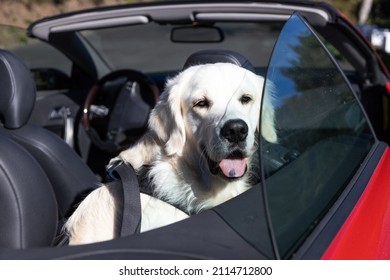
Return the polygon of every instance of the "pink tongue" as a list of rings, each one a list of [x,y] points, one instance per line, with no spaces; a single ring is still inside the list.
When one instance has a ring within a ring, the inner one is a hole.
[[[244,175],[246,168],[246,163],[245,159],[225,159],[220,162],[219,166],[225,176],[231,178],[236,178],[241,177]]]

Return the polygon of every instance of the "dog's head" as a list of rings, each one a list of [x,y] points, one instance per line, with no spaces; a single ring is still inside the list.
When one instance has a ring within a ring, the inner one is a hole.
[[[245,69],[230,63],[216,63],[194,66],[188,68],[172,79],[167,82],[166,89],[162,95],[160,100],[151,114],[149,126],[165,145],[165,154],[169,156],[185,156],[189,162],[199,165],[206,162],[211,173],[230,179],[239,178],[245,175],[249,159],[257,148],[256,137],[258,130],[261,100],[263,89],[264,79]],[[263,137],[270,142],[276,142],[277,137],[275,132],[273,110],[269,101],[263,105],[261,128]]]

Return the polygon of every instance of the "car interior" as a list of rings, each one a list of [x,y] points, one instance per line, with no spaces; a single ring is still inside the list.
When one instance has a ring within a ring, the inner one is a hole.
[[[142,18],[137,10],[129,12],[128,24],[118,24],[114,19],[117,15],[113,8],[107,28],[97,27],[95,21],[70,25],[65,18],[53,18],[62,23],[53,29],[45,19],[32,24],[28,31],[31,36],[41,39],[33,45],[32,53],[26,54],[23,46],[11,50],[0,49],[0,79],[2,83],[0,98],[0,149],[3,154],[0,158],[0,247],[18,249],[48,247],[38,254],[40,258],[67,256],[71,258],[107,258],[110,249],[109,258],[184,258],[225,257],[229,250],[209,236],[216,233],[233,246],[238,258],[291,258],[299,246],[330,208],[339,194],[348,186],[347,182],[358,169],[377,139],[387,141],[387,123],[382,110],[376,106],[383,97],[387,78],[371,51],[350,31],[351,27],[340,19],[337,25],[317,10],[303,10],[291,29],[303,31],[296,38],[308,37],[311,41],[291,46],[288,52],[308,55],[309,59],[298,59],[305,67],[299,68],[299,74],[308,76],[306,83],[292,70],[294,63],[272,55],[277,52],[283,53],[291,40],[280,35],[290,15],[288,9],[282,17],[266,18],[255,13],[226,11],[198,12],[196,18],[199,28],[189,21],[184,8],[171,18],[165,18],[157,8],[149,10],[150,17]],[[83,198],[92,190],[108,180],[106,169],[109,160],[142,136],[146,129],[149,114],[157,102],[167,80],[183,68],[187,58],[198,49],[224,50],[232,49],[244,55],[254,66],[258,74],[267,77],[265,95],[273,93],[276,100],[276,122],[281,140],[275,145],[259,138],[260,150],[252,189],[239,197],[185,221],[161,229],[158,233],[148,232],[128,240],[118,239],[113,242],[100,244],[102,251],[96,252],[93,245],[50,252],[45,250],[56,245],[64,222]],[[112,43],[125,38],[139,38],[140,43],[112,48]],[[41,65],[46,59],[44,53],[53,53],[58,65]],[[328,180],[322,176],[324,169],[316,162],[322,162],[326,168],[326,174],[336,174]],[[208,239],[192,230],[205,227]],[[285,69],[274,77],[270,74],[273,69]],[[266,205],[270,210],[274,230],[269,229],[270,219]],[[38,257],[31,251],[25,253],[24,257]],[[173,242],[170,236],[174,233],[181,242]],[[313,28],[300,24],[303,17]],[[297,170],[312,170],[310,174],[297,172]],[[305,65],[311,59],[317,66]],[[327,49],[317,42],[318,38],[323,41]],[[292,84],[302,84],[301,88],[293,88]],[[348,166],[342,173],[336,173],[344,166]],[[265,178],[266,190],[260,188]],[[271,85],[283,85],[276,90]],[[366,122],[366,113],[372,122]],[[45,40],[58,49],[45,44]],[[320,79],[322,84],[314,87]],[[51,28],[53,33],[44,33]],[[261,6],[260,11],[269,10]],[[323,78],[324,73],[331,78]],[[184,255],[182,248],[188,250]]]

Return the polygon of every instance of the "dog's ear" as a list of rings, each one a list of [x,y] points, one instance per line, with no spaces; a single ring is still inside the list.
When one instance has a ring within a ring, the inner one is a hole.
[[[274,123],[275,121],[274,112],[273,108],[268,108],[264,106],[263,107],[262,111],[261,124],[261,133],[265,140],[272,143],[277,143],[277,135]]]
[[[150,164],[163,153],[168,156],[177,155],[181,155],[185,141],[185,130],[181,107],[181,90],[178,83],[179,75],[171,80],[169,80],[164,91],[154,109],[151,111],[148,124],[149,130],[135,145],[126,150],[121,152],[117,157],[110,161],[109,166],[114,164],[117,161],[124,161],[131,164],[136,171],[143,166]]]
[[[277,143],[278,139],[277,138],[277,134],[275,126],[275,114],[273,102],[274,96],[274,86],[271,81],[267,80],[266,87],[263,92],[263,98],[261,112],[261,133],[265,140],[272,143]]]
[[[149,120],[149,128],[157,137],[164,144],[165,152],[168,156],[177,155],[181,156],[185,143],[186,139],[185,126],[182,114],[181,103],[181,86],[179,85],[180,75],[168,81],[165,89],[161,96],[160,100],[152,111]]]

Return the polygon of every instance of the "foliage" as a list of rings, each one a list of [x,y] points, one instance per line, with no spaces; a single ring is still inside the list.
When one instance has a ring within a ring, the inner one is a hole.
[[[386,0],[374,0],[370,15],[368,22],[370,24],[374,24],[384,26],[390,26],[390,18],[389,14],[390,8],[390,1]],[[362,0],[326,0],[324,1],[334,6],[345,14],[351,21],[357,23],[358,19],[359,12]],[[317,1],[322,1],[320,0],[314,0]]]
[[[390,17],[389,13],[390,9],[390,1],[386,0],[375,0],[374,3],[371,14],[371,23],[380,26],[385,26],[390,27]]]

